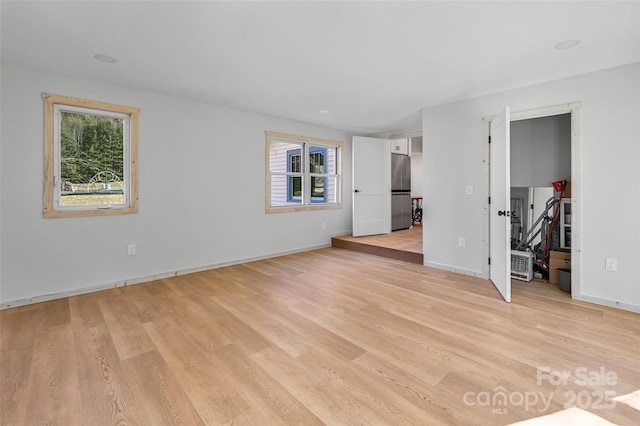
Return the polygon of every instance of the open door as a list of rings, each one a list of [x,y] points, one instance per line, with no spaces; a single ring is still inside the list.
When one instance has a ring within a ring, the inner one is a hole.
[[[507,303],[511,301],[510,232],[510,108],[506,107],[490,124],[490,196],[489,215],[490,237],[490,278]]]
[[[391,232],[391,164],[389,140],[374,138],[354,136],[352,142],[352,162],[353,182],[352,219],[353,236],[384,234]]]

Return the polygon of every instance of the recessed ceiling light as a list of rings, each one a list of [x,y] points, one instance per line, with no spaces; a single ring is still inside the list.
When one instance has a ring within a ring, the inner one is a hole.
[[[323,115],[327,115],[331,114],[331,111],[329,110],[322,110],[318,111],[318,114]]]
[[[102,54],[95,54],[94,57],[97,60],[106,63],[116,63],[117,61],[116,59],[108,55]]]
[[[562,50],[571,48],[577,46],[580,42],[580,40],[567,40],[562,42],[555,45],[554,48],[558,50]]]

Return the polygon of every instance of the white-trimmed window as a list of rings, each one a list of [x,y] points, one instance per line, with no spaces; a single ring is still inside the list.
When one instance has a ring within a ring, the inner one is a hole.
[[[44,93],[45,111],[44,217],[57,217],[137,213],[137,129],[139,112],[137,108]]]
[[[275,132],[267,131],[266,136],[267,149],[266,204],[267,213],[336,208],[341,207],[342,180],[342,150],[343,146],[341,142]]]

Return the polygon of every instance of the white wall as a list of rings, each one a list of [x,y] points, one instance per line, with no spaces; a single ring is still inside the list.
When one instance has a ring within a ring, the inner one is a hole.
[[[515,121],[511,123],[511,187],[534,187],[551,186],[552,182],[562,180],[570,180],[571,168],[571,113],[545,117]]]
[[[426,264],[482,276],[486,263],[483,236],[487,227],[485,210],[487,202],[486,178],[483,163],[486,147],[483,134],[486,123],[481,119],[496,114],[507,104],[515,112],[574,102],[582,102],[581,199],[576,200],[581,206],[582,247],[581,293],[575,297],[633,310],[640,310],[640,280],[638,276],[637,260],[640,256],[640,199],[637,186],[640,160],[640,63],[611,69],[425,109],[423,113],[424,192],[429,208],[424,210],[424,251]],[[606,272],[604,266],[606,257],[618,259],[618,272]],[[465,195],[465,184],[472,184],[475,190],[472,196]],[[457,248],[458,237],[466,237],[466,248]]]
[[[1,246],[0,302],[6,306],[9,302],[52,294],[92,289],[148,279],[152,276],[329,245],[331,234],[351,230],[351,197],[344,197],[342,209],[265,215],[265,131],[269,130],[335,140],[344,142],[344,188],[351,188],[351,137],[342,131],[209,105],[2,64],[1,69],[2,100],[1,111]],[[132,106],[141,108],[139,134],[139,213],[134,215],[82,218],[42,219],[43,148],[43,105],[41,91]],[[137,255],[127,256],[127,244],[137,244]]]

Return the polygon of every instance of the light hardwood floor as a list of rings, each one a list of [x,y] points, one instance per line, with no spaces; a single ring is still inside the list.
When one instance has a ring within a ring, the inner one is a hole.
[[[579,302],[547,283],[514,283],[512,304],[505,304],[488,281],[333,247],[2,311],[0,315],[1,425],[196,425],[363,424],[368,425],[505,424],[561,410],[573,393],[589,403],[589,411],[620,425],[639,424],[640,411],[619,403],[609,410],[593,407],[605,390],[619,396],[640,389],[640,315]],[[611,384],[580,384],[579,368],[598,376],[602,370],[617,375]],[[538,379],[537,368],[571,372],[566,385]],[[502,392],[508,397],[506,406],[492,398]],[[547,408],[540,399],[533,404],[533,396],[551,401]]]

